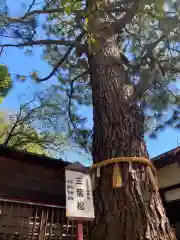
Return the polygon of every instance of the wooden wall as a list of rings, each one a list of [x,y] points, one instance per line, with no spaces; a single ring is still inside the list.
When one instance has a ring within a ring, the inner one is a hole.
[[[43,165],[43,158],[42,160],[42,164],[35,164],[32,160],[32,163],[16,159],[12,159],[3,157],[0,157],[0,197],[6,197],[24,200],[39,202],[52,204],[57,205],[65,205],[64,172],[63,168],[57,168],[59,167],[54,168],[52,162],[52,167],[50,166]]]
[[[163,168],[157,169],[157,176],[159,187],[160,188],[166,188],[180,183],[180,167],[179,163],[173,163]]]

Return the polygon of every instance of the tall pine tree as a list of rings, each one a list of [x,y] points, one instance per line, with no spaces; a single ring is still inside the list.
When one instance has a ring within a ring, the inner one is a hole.
[[[126,0],[87,0],[87,2],[79,0],[47,0],[43,3],[39,4],[34,0],[23,16],[11,18],[6,14],[2,14],[4,30],[19,41],[2,44],[3,50],[7,47],[23,47],[42,46],[44,53],[44,57],[52,66],[52,70],[48,76],[39,77],[36,71],[32,73],[32,77],[39,82],[46,81],[55,75],[59,81],[61,94],[69,97],[68,111],[70,122],[69,128],[72,139],[86,149],[91,151],[94,164],[105,160],[122,156],[127,157],[138,156],[148,158],[144,137],[146,130],[150,132],[152,137],[166,126],[179,127],[179,95],[176,83],[179,77],[180,70],[179,51],[180,9],[178,1]],[[174,233],[165,214],[158,190],[151,170],[145,165],[138,163],[118,163],[123,175],[121,188],[112,188],[112,179],[114,164],[107,165],[101,169],[100,177],[96,179],[95,203],[96,217],[91,229],[89,239],[108,240],[168,239],[175,239]],[[78,111],[80,105],[90,105],[92,99],[94,125],[92,139],[92,148],[90,144],[91,138],[90,129],[85,128],[85,118],[81,116]],[[45,34],[42,38],[41,22]],[[153,126],[148,124],[153,122]]]

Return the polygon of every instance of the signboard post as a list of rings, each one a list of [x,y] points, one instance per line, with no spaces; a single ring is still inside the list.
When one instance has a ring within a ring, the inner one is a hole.
[[[77,221],[76,228],[76,240],[83,240],[83,222],[79,221]]]
[[[83,221],[92,221],[94,218],[94,208],[92,191],[91,180],[90,176],[87,172],[87,170],[84,166],[79,163],[73,163],[75,164],[71,164],[67,167],[66,168],[65,172],[66,186],[66,217],[72,220],[76,220],[77,222],[76,232],[77,236],[77,240],[83,240]]]

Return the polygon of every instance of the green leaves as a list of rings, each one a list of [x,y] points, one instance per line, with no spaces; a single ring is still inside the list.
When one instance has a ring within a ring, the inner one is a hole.
[[[0,67],[0,103],[2,102],[4,98],[8,93],[9,91],[12,87],[12,81],[10,75],[8,71],[8,69],[5,65],[1,64]]]
[[[141,2],[141,6],[145,7],[144,8],[144,9],[148,9],[153,8],[160,14],[163,14],[164,12],[164,6],[165,0],[153,1],[155,0],[144,0]]]
[[[72,8],[73,4],[71,3],[66,3],[64,7],[64,9],[65,13],[69,15],[72,11]]]
[[[0,96],[0,104],[3,102],[4,98],[5,97]]]
[[[10,79],[10,76],[8,70],[8,68],[6,66],[1,64],[0,67],[0,88],[5,88],[9,87],[10,81],[11,83]]]
[[[155,8],[160,14],[161,15],[165,14],[164,13],[164,9],[165,5],[164,7],[165,0],[157,0],[159,1],[155,1]]]
[[[36,94],[29,102],[21,103],[19,112],[8,113],[6,112],[0,113],[0,143],[14,148],[28,151],[40,154],[52,155],[56,156],[56,153],[62,152],[66,144],[66,139],[60,127],[61,122],[61,118],[64,113],[61,109],[61,105],[62,103],[60,99],[55,99],[51,91],[44,91]]]
[[[143,0],[140,5],[140,9],[143,13],[147,13],[150,17],[155,19],[157,20],[161,19],[164,15],[165,13],[165,0],[153,1],[155,0]]]
[[[63,2],[62,0],[62,6],[64,7],[64,11],[67,15],[71,15],[70,14],[77,11],[81,9],[82,5],[82,1],[76,0],[64,0]]]

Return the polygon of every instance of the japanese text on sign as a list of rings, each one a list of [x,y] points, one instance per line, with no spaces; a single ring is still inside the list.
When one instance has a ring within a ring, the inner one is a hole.
[[[66,170],[66,216],[70,218],[91,219],[95,218],[94,217],[94,210],[92,194],[92,190],[90,176],[91,175],[69,170]]]

